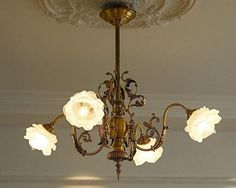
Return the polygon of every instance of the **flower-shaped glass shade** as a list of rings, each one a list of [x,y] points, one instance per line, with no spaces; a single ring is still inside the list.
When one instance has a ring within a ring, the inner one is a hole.
[[[150,163],[154,163],[161,157],[163,152],[163,148],[161,147],[160,147],[154,151],[142,151],[138,149],[136,149],[136,152],[133,158],[134,161],[137,167],[138,166],[144,164],[146,162]],[[144,145],[137,145],[140,147],[144,149],[148,149],[155,144],[156,140],[155,138],[150,138],[150,142]]]
[[[101,125],[104,114],[104,105],[102,101],[98,98],[97,99],[96,93],[95,93],[91,91],[82,91],[82,92],[74,94],[70,99],[64,106],[63,111],[67,120],[70,124],[75,126],[78,127],[82,127],[86,130],[90,130],[96,125]]]
[[[51,151],[54,150],[54,151],[56,150],[56,146],[57,140],[56,136],[45,129],[42,124],[33,124],[32,127],[27,128],[26,131],[26,135],[23,137],[28,140],[29,140],[29,143],[32,148],[32,149],[41,150],[44,155],[47,156],[51,155]]]
[[[187,126],[185,127],[185,131],[189,133],[189,135],[193,140],[199,142],[200,144],[203,140],[204,139],[213,134],[216,133],[215,128],[215,124],[219,123],[220,122],[222,118],[218,115],[219,113],[219,111],[214,109],[210,110],[209,108],[204,107],[197,110],[193,112],[189,119],[187,121]]]

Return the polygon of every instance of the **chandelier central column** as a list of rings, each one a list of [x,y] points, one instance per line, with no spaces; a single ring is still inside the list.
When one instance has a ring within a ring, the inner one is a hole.
[[[120,101],[119,100],[121,99],[120,92],[120,26],[118,22],[115,26],[115,57],[116,77],[117,84],[116,93],[116,100]]]

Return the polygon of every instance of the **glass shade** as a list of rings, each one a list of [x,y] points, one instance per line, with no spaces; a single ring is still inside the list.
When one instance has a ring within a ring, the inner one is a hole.
[[[142,151],[138,149],[136,149],[136,152],[133,158],[134,161],[136,166],[138,166],[144,164],[146,162],[150,163],[154,163],[161,157],[163,152],[163,148],[161,147],[160,147],[154,151]],[[148,149],[155,144],[156,140],[155,138],[150,138],[150,142],[144,145],[137,145],[140,147],[144,149]]]
[[[28,140],[29,140],[29,145],[33,148],[31,149],[41,150],[43,154],[43,155],[47,156],[51,155],[51,151],[53,150],[54,151],[56,150],[56,146],[57,140],[56,136],[45,129],[42,124],[33,124],[32,127],[27,128],[26,131],[26,135],[23,137]]]
[[[104,114],[104,105],[102,101],[98,98],[97,99],[96,93],[95,93],[91,91],[82,91],[82,92],[74,94],[67,103],[67,104],[64,105],[63,110],[65,116],[67,120],[70,124],[80,128],[81,127],[82,127],[86,130],[90,130],[96,125],[101,125]]]
[[[211,109],[207,108],[205,106],[195,111],[194,111],[187,121],[187,126],[185,127],[185,131],[189,133],[189,135],[193,140],[199,142],[200,144],[203,140],[204,139],[213,134],[216,133],[215,128],[215,124],[219,123],[220,122],[222,118],[218,115],[219,113],[219,111],[215,109]]]

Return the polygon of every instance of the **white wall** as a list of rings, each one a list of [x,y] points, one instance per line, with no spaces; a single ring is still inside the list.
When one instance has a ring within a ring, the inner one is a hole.
[[[134,162],[124,162],[122,166],[121,182],[117,183],[115,176],[115,169],[113,161],[107,161],[106,154],[109,150],[105,150],[97,156],[86,158],[82,157],[74,150],[73,145],[69,136],[69,128],[67,129],[60,124],[57,130],[58,141],[56,153],[54,151],[51,157],[44,157],[39,151],[32,151],[28,145],[27,141],[23,139],[25,133],[25,129],[28,125],[24,122],[24,125],[17,121],[15,125],[0,125],[0,146],[1,150],[0,161],[0,188],[8,188],[47,187],[67,188],[74,187],[125,187],[141,187],[145,186],[152,187],[170,187],[193,188],[197,187],[232,188],[236,187],[236,173],[236,140],[235,131],[227,130],[223,130],[219,127],[218,132],[207,140],[202,144],[193,142],[184,131],[170,129],[167,141],[164,147],[164,156],[155,164],[146,164],[140,167],[135,167]],[[176,124],[171,121],[172,126],[182,126],[178,120]],[[29,116],[23,116],[26,122],[31,123]]]

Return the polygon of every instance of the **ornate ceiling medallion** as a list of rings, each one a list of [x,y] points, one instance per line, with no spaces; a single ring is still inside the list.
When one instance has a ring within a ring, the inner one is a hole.
[[[104,5],[111,4],[124,4],[128,6],[136,11],[136,19],[129,23],[126,27],[149,27],[155,25],[162,25],[176,19],[179,19],[193,7],[196,1],[197,0],[39,0],[41,6],[46,14],[54,18],[59,22],[64,22],[69,23],[76,26],[81,25],[86,25],[100,27],[109,27],[109,24],[108,24],[99,18],[99,14],[104,7]]]

